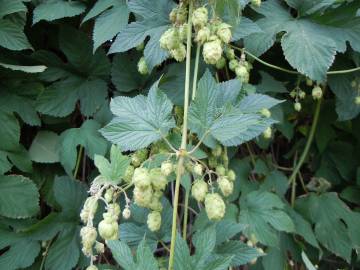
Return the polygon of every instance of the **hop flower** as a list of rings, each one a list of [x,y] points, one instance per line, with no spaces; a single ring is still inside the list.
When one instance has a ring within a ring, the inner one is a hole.
[[[192,22],[195,28],[199,29],[205,26],[208,21],[208,11],[205,7],[201,7],[194,10],[192,20]]]
[[[225,50],[225,54],[228,60],[232,60],[235,59],[235,53],[233,49],[232,48],[228,48]]]
[[[111,203],[113,204],[109,204],[108,207],[107,211],[112,215],[113,218],[117,220],[121,212],[121,210],[119,204],[115,203]]]
[[[135,168],[133,166],[129,165],[126,170],[124,175],[123,178],[126,183],[131,183],[134,173]]]
[[[140,42],[140,44],[136,46],[136,50],[139,51],[143,51],[145,46],[143,41],[141,44]]]
[[[304,91],[300,90],[299,93],[299,97],[300,99],[304,99],[306,95],[306,93]]]
[[[104,197],[105,199],[108,203],[112,201],[114,192],[114,189],[112,188],[108,188],[105,193]]]
[[[136,204],[142,207],[147,207],[150,203],[153,195],[153,191],[151,187],[149,187],[145,189],[141,189],[135,186],[133,193],[134,200]]]
[[[177,61],[180,62],[184,61],[184,60],[186,56],[186,48],[184,44],[179,44],[179,47],[170,51],[171,56]]]
[[[249,74],[247,68],[243,65],[239,65],[239,66],[235,68],[235,72],[237,77],[241,78],[245,78],[249,76]]]
[[[233,182],[232,182],[225,176],[223,176],[218,179],[218,184],[221,191],[225,197],[226,197],[232,194],[234,186]]]
[[[104,213],[103,216],[103,220],[99,223],[98,227],[99,235],[105,240],[117,240],[119,231],[118,224],[112,215],[108,213]]]
[[[226,64],[226,59],[223,57],[222,56],[218,62],[217,62],[215,66],[216,66],[217,70],[218,68],[219,70],[224,68]]]
[[[91,265],[87,267],[86,270],[98,270],[98,269],[95,265]]]
[[[210,220],[218,221],[222,219],[224,217],[226,208],[225,204],[223,200],[220,195],[216,193],[211,193],[213,194],[207,194],[205,198],[205,208],[207,215]]]
[[[290,92],[290,97],[292,98],[296,98],[297,92],[293,90]]]
[[[203,44],[210,38],[211,32],[209,28],[208,27],[204,27],[202,28],[198,31],[196,35],[196,39],[195,39],[199,44]]]
[[[170,12],[169,17],[170,21],[173,23],[183,24],[186,20],[187,18],[187,9],[182,6],[179,6],[175,8]]]
[[[96,242],[95,245],[95,249],[98,254],[101,254],[105,252],[105,248],[104,244],[100,242]]]
[[[235,59],[231,59],[233,60],[230,60],[229,65],[229,69],[233,71],[235,71],[238,66],[239,66],[239,62]]]
[[[91,248],[95,242],[97,237],[97,232],[95,228],[93,227],[88,226],[81,228],[80,233],[82,245],[83,245],[84,249],[89,250],[91,250]]]
[[[355,103],[356,105],[360,105],[360,96],[357,96],[355,99]]]
[[[222,153],[222,149],[221,145],[217,144],[214,149],[213,148],[211,152],[212,154],[212,155],[216,157],[220,157]]]
[[[151,185],[151,181],[148,169],[144,168],[137,168],[134,170],[133,181],[134,185],[139,188],[142,189],[144,189],[150,186]]]
[[[318,100],[322,98],[323,93],[321,87],[317,86],[315,86],[312,90],[312,95],[313,99]]]
[[[147,224],[149,229],[154,232],[159,230],[161,226],[161,213],[157,211],[153,211],[149,213],[147,219]]]
[[[154,211],[158,211],[161,212],[163,208],[163,207],[160,201],[160,197],[154,196],[153,196],[150,203],[148,207],[149,208]]]
[[[217,166],[217,161],[216,157],[212,156],[210,156],[208,160],[208,162],[209,166],[213,168]]]
[[[165,189],[168,182],[166,176],[163,174],[162,173],[160,168],[154,168],[150,170],[150,177],[152,186],[154,189],[155,190],[163,190]]]
[[[264,116],[264,117],[269,118],[271,117],[271,113],[268,109],[264,108],[259,112]]]
[[[144,57],[141,57],[137,65],[138,69],[138,72],[142,75],[147,75],[149,72],[146,62]]]
[[[260,0],[251,0],[251,4],[255,7],[257,7],[257,8],[261,6],[262,1]]]
[[[195,164],[193,168],[193,172],[198,175],[202,175],[203,173],[203,167],[200,163],[196,163],[198,164]]]
[[[263,137],[266,139],[270,139],[272,135],[272,131],[271,127],[267,127],[263,133]]]
[[[220,39],[220,40],[226,44],[227,44],[231,41],[232,35],[230,28],[231,28],[231,25],[225,23],[221,23],[218,27],[216,34]]]
[[[89,197],[88,197],[85,202],[82,211],[81,209],[80,217],[83,222],[83,223],[87,223],[88,219],[93,219],[95,214],[97,210],[98,205],[97,198],[93,196]]]
[[[226,170],[224,166],[222,165],[218,165],[216,168],[216,173],[221,176],[224,176],[226,174]]]
[[[129,219],[131,215],[131,211],[129,207],[125,207],[122,213],[123,218],[127,220],[128,219]]]
[[[179,31],[176,27],[172,27],[163,33],[163,34],[160,38],[159,43],[160,41],[160,47],[164,49],[171,50],[177,49],[180,43],[180,38]]]
[[[220,40],[215,40],[204,43],[203,54],[204,59],[207,64],[216,64],[220,59],[222,55],[223,50],[221,44]]]
[[[181,41],[185,42],[187,39],[188,28],[188,24],[186,23],[182,24],[184,25],[179,26],[179,36],[181,40]]]
[[[208,187],[207,183],[203,180],[202,179],[199,179],[195,180],[192,186],[191,192],[193,197],[199,202],[201,202],[205,199],[206,195],[208,192]]]
[[[236,179],[236,175],[234,171],[233,170],[229,170],[227,174],[228,179],[231,181],[235,181]]]
[[[161,165],[161,173],[166,176],[168,176],[172,173],[174,168],[172,163],[170,162],[172,161],[164,161]]]
[[[294,107],[295,111],[300,112],[302,108],[302,106],[300,102],[295,102]]]

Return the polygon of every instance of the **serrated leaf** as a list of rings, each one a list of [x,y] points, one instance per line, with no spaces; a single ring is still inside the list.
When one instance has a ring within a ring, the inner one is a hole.
[[[0,175],[0,215],[11,218],[27,218],[36,215],[39,210],[39,194],[36,185],[28,178],[22,176],[12,175],[8,176]]]
[[[257,24],[248,18],[242,16],[240,21],[232,30],[232,41],[237,41],[246,37],[247,37],[252,34],[261,33],[263,32]]]
[[[263,255],[264,254],[259,253],[257,249],[249,246],[239,241],[235,241],[231,240],[226,242],[218,247],[217,246],[216,252],[217,254],[224,255],[233,256],[231,263],[231,266],[236,267],[236,266],[240,266],[246,264],[259,257]]]
[[[127,25],[129,16],[129,11],[126,5],[125,0],[117,3],[112,9],[108,10],[103,13],[96,19],[93,32],[94,48],[94,53],[98,47],[106,41],[111,39],[123,29]]]
[[[133,98],[123,97],[114,98],[111,102],[110,106],[115,118],[106,126],[101,131],[103,136],[113,143],[118,145],[123,151],[132,150],[143,148],[167,135],[168,131],[175,126],[175,122],[171,114],[172,108],[172,104],[168,98],[161,91],[157,89],[157,82],[151,88],[147,97],[140,95]]]
[[[233,258],[233,256],[223,256],[217,255],[212,257],[204,268],[201,269],[204,270],[227,270],[230,265]]]
[[[127,244],[119,240],[115,241],[108,241],[107,245],[110,249],[114,257],[118,264],[126,270],[136,269],[135,268],[136,266],[134,261],[133,258],[131,250],[127,245]]]
[[[142,0],[135,0],[128,3],[130,11],[143,17],[143,19],[128,24],[118,35],[115,41],[110,48],[109,53],[124,52],[135,47],[143,42],[147,36],[150,36],[150,40],[145,47],[144,53],[145,59],[150,70],[167,58],[168,53],[161,48],[158,41],[161,34],[171,25],[168,16],[175,3],[164,0],[153,2],[155,3]]]
[[[179,270],[190,270],[194,269],[191,261],[190,254],[186,241],[177,234],[177,236],[175,244],[174,265],[174,269]]]
[[[281,43],[285,57],[292,66],[302,73],[314,80],[320,81],[324,81],[326,77],[326,72],[332,64],[335,58],[336,50],[336,45],[334,41],[326,36],[322,35],[321,29],[315,24],[307,20],[297,20],[286,26],[287,33],[282,38]],[[298,46],[300,39],[302,44],[303,45]]]
[[[49,131],[41,131],[38,132],[31,145],[29,149],[29,153],[31,160],[36,162],[43,163],[54,163],[59,162],[59,149],[57,148],[59,141],[59,137],[56,133]]]
[[[137,269],[152,270],[157,270],[159,269],[158,264],[155,258],[154,257],[153,253],[150,248],[146,245],[146,242],[145,237],[140,243],[138,247],[136,252],[137,264]]]
[[[79,1],[69,1],[55,0],[51,0],[40,4],[34,10],[33,25],[42,20],[48,21],[52,21],[63,18],[76,16],[84,12],[86,7],[84,4]]]
[[[19,0],[14,0],[10,1],[6,0],[0,0],[0,18],[4,17],[6,15],[19,12],[26,12],[27,10],[26,6],[22,3],[25,1]]]
[[[260,111],[263,109],[269,109],[283,102],[284,101],[278,100],[276,99],[266,95],[260,94],[252,94],[247,96],[246,96],[241,100],[237,106],[243,113],[255,113]]]
[[[239,216],[240,223],[248,226],[244,231],[246,235],[250,237],[253,233],[261,243],[272,246],[277,246],[278,240],[275,230],[276,231],[294,232],[295,228],[293,221],[291,219],[283,210],[285,206],[284,204],[277,195],[268,192],[258,191],[254,191],[241,198],[240,205],[240,218]]]
[[[19,269],[21,268],[25,268],[33,264],[40,251],[40,244],[36,241],[32,241],[24,239],[18,242],[11,246],[9,250],[4,253],[0,256],[0,269],[13,270]]]
[[[23,31],[22,27],[20,27],[20,25],[13,22],[7,19],[0,19],[0,46],[1,46],[7,49],[12,50],[18,51],[28,49],[32,49],[32,47]]]
[[[77,146],[82,145],[86,150],[88,156],[92,159],[94,158],[95,154],[104,155],[107,149],[107,144],[98,131],[100,129],[100,125],[96,121],[92,120],[88,120],[84,122],[80,128],[69,129],[63,132],[60,136],[60,161],[69,175],[71,175],[77,159]]]
[[[191,103],[189,113],[189,128],[201,138],[207,136],[203,142],[209,146],[214,145],[214,139],[220,141],[223,145],[230,146],[238,145],[254,138],[259,135],[269,126],[276,122],[268,117],[266,119],[256,112],[260,110],[251,110],[247,105],[249,100],[251,100],[250,96],[245,98],[240,104],[235,104],[237,94],[228,96],[223,94],[218,88],[224,86],[224,84],[217,85],[211,74],[207,71],[198,83],[198,88],[195,100]],[[257,102],[265,100],[262,105],[269,108],[278,102],[274,99],[264,96],[254,96]],[[233,83],[231,87],[226,90],[225,93],[233,91],[239,91],[239,85]]]
[[[195,234],[193,238],[193,243],[195,247],[195,254],[192,259],[193,259],[193,264],[195,268],[195,269],[199,269],[203,267],[205,265],[206,261],[211,254],[215,247],[216,241],[216,233],[215,228],[212,226],[202,231],[200,231]]]

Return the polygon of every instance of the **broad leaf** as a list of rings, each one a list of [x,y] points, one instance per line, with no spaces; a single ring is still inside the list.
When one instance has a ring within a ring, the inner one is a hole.
[[[88,120],[84,122],[80,128],[69,129],[63,132],[60,136],[60,161],[69,175],[71,175],[77,159],[77,146],[81,145],[85,148],[88,156],[92,159],[94,158],[95,154],[104,155],[107,149],[107,144],[98,131],[100,129],[100,125],[96,121],[92,120]]]
[[[23,32],[23,30],[22,26],[14,22],[7,19],[0,19],[0,46],[1,46],[7,49],[12,50],[18,51],[28,49],[32,49],[32,47],[27,38]]]
[[[39,210],[39,194],[36,185],[29,179],[22,176],[11,175],[9,176],[1,175],[0,178],[0,215],[11,218],[27,218],[36,215]]]
[[[277,246],[279,241],[277,236],[276,231],[294,232],[295,228],[293,221],[291,219],[284,211],[285,204],[280,199],[277,195],[268,192],[254,191],[241,198],[240,205],[240,218],[239,216],[240,223],[248,226],[244,231],[249,238],[252,234],[262,243],[272,246]]]
[[[123,151],[132,150],[143,148],[167,135],[168,131],[175,126],[175,122],[171,114],[172,108],[172,104],[168,98],[161,91],[157,89],[157,82],[151,88],[147,97],[140,95],[133,98],[125,97],[117,97],[112,100],[110,106],[112,111],[115,116],[113,120],[105,127],[101,131],[103,136],[113,143],[118,145]]]
[[[33,161],[41,163],[52,163],[59,162],[59,148],[58,150],[59,137],[56,133],[49,131],[40,131],[36,136],[33,141],[30,147],[29,152],[30,157]]]
[[[127,244],[119,240],[115,241],[109,241],[107,245],[110,249],[112,253],[112,254],[119,265],[126,270],[136,269],[135,268],[136,266],[134,261],[133,258],[131,250],[127,245]]]
[[[6,0],[0,0],[0,18],[4,17],[6,15],[19,12],[26,12],[27,10],[27,9],[23,2],[25,2],[26,1],[18,0],[14,0],[10,1]]]

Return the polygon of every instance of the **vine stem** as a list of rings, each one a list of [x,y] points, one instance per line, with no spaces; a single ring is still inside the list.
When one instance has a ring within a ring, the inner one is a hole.
[[[194,100],[196,96],[197,84],[197,80],[199,64],[199,60],[201,45],[197,45],[196,56],[195,60],[194,75],[193,79],[192,94],[192,100]]]
[[[181,150],[185,150],[187,145],[187,129],[189,101],[190,83],[191,61],[191,47],[192,25],[192,17],[193,1],[191,0],[189,2],[189,13],[187,29],[186,67],[184,102],[184,115],[182,135],[180,154],[178,162],[176,177],[175,188],[175,192],[173,200],[172,228],[171,235],[171,242],[169,260],[168,270],[174,270],[174,262],[175,248],[177,233],[177,213],[179,201],[179,195],[182,171],[184,164],[184,155],[181,154]]]
[[[304,150],[299,159],[289,179],[289,183],[291,183],[295,186],[296,177],[300,170],[307,156],[314,137],[318,122],[321,107],[322,99],[319,99],[317,102],[313,119],[313,121],[309,135]],[[291,204],[293,206],[295,202],[295,197],[292,193]],[[291,192],[294,193],[295,191]]]
[[[84,149],[82,145],[81,144],[79,151],[76,164],[74,172],[73,177],[76,179],[80,165],[81,160],[83,151]]]
[[[301,75],[301,73],[293,70],[291,70],[274,65],[267,62],[257,57],[251,53],[247,51],[246,50],[233,45],[229,45],[235,49],[245,53],[246,54],[258,62],[264,65],[277,70],[285,72],[291,74],[297,75]],[[329,75],[333,75],[350,73],[358,71],[360,71],[360,67],[350,69],[329,71],[325,74]]]

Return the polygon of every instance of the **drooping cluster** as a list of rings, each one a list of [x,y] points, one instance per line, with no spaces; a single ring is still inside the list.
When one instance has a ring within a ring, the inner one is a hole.
[[[221,146],[217,145],[211,152],[209,159],[208,165],[199,163],[193,164],[191,172],[194,174],[195,180],[192,185],[191,193],[193,198],[200,203],[204,203],[206,212],[209,219],[216,221],[220,220],[225,216],[226,206],[223,197],[227,197],[232,194],[234,187],[234,182],[236,178],[235,172],[227,168],[223,164],[227,164],[227,154],[223,151]]]
[[[229,62],[229,69],[235,73],[237,78],[243,82],[244,83],[248,83],[249,81],[250,76],[250,72],[252,68],[252,64],[250,62],[246,61],[246,58],[245,53],[242,53],[240,59],[236,59],[235,54],[233,49],[229,48],[226,51],[226,57],[228,58]]]
[[[300,100],[305,99],[306,95],[305,91],[304,91],[299,87],[297,86],[295,89],[290,92],[290,97],[294,99],[295,103],[294,102],[294,107],[295,111],[300,112],[302,108],[302,106],[300,102]]]

